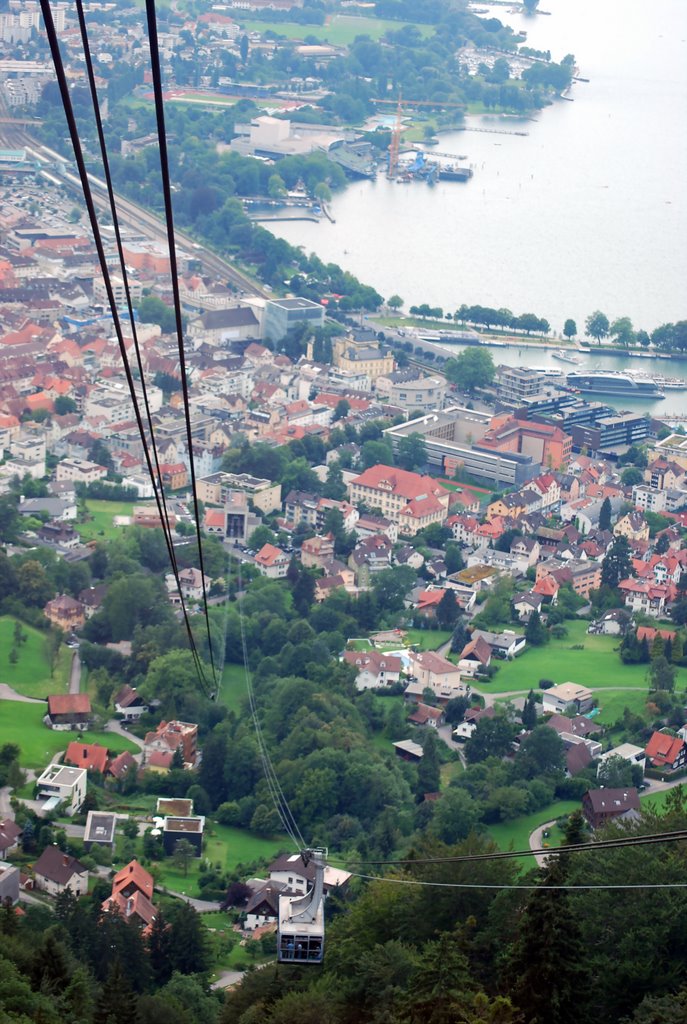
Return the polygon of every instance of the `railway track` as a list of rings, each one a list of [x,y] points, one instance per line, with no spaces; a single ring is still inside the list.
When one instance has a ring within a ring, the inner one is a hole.
[[[11,127],[0,120],[0,133],[8,145],[24,148],[44,166],[43,174],[46,178],[82,196],[81,182],[76,174],[56,168],[56,162],[63,164],[65,159],[62,155],[41,144],[19,126]],[[268,294],[262,286],[238,269],[229,261],[206,249],[185,233],[175,230],[176,247],[191,251],[207,271],[244,291],[267,298]],[[134,228],[152,240],[167,243],[166,225],[157,216],[116,192],[117,213],[121,223]],[[93,175],[89,175],[94,202],[97,208],[109,213],[109,203],[105,183]],[[0,104],[0,118],[4,114]]]

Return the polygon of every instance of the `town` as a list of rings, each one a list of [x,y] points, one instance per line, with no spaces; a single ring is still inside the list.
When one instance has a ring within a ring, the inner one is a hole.
[[[643,999],[665,996],[664,971],[684,985],[679,943],[649,944],[628,934],[628,894],[611,899],[611,886],[665,886],[670,900],[643,905],[666,930],[681,897],[683,854],[659,834],[682,835],[687,806],[687,434],[675,421],[623,408],[623,395],[585,394],[563,375],[494,361],[488,332],[460,331],[461,351],[436,343],[398,296],[374,296],[354,279],[339,293],[332,268],[326,281],[225,255],[180,234],[174,263],[158,229],[130,212],[120,229],[125,271],[119,270],[115,231],[103,218],[104,266],[44,110],[50,150],[20,135],[52,84],[37,4],[12,1],[0,18],[1,59],[0,104],[16,144],[0,151],[0,920],[5,991],[13,985],[21,1020],[115,1024],[319,1021],[563,1021],[535,1004],[581,983],[575,964],[606,930],[579,1019],[638,1021]],[[297,3],[250,0],[196,14],[198,36],[170,15],[162,51],[186,102],[197,94],[273,102],[279,89],[262,84],[261,64],[272,62],[288,85],[283,102],[322,102],[335,63],[348,57],[348,43],[298,42],[297,51],[242,18],[319,13]],[[325,146],[342,175],[356,176],[375,146],[299,126],[296,139],[270,114],[236,130],[233,152],[278,162]],[[143,97],[151,82],[130,74],[142,35],[139,20],[109,4],[93,4],[103,85]],[[332,954],[318,983],[295,960],[323,964],[323,934],[287,941],[283,910],[321,890]],[[269,179],[272,198],[326,210],[334,175],[315,157],[307,187]],[[540,941],[534,899],[554,898],[561,902],[542,929],[557,977],[537,981],[521,935]],[[505,30],[493,52],[465,47],[471,75],[498,77]],[[142,162],[155,141],[132,116],[121,158]],[[73,62],[78,30],[67,5],[56,4],[56,27]],[[513,64],[520,83],[538,56]]]

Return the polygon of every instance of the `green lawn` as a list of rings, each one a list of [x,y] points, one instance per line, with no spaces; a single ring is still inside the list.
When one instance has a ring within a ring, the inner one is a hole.
[[[580,801],[572,800],[559,800],[536,812],[488,827],[487,834],[497,845],[502,850],[524,850],[528,848],[530,834],[539,826],[546,822],[580,809]],[[522,870],[529,870],[537,865],[534,857],[517,858]],[[555,837],[551,837],[548,841],[554,846],[556,842]]]
[[[273,859],[281,852],[291,848],[287,836],[278,836],[271,838],[259,837],[245,830],[219,825],[209,820],[206,825],[204,857],[213,864],[219,864],[221,871],[232,871],[240,864],[246,865],[258,861],[266,862]],[[186,876],[174,866],[173,859],[169,858],[156,864],[159,870],[159,884],[171,890],[184,893],[192,897],[202,897],[198,884],[200,859],[194,859]]]
[[[226,706],[230,711],[239,712],[247,695],[245,671],[243,666],[230,663],[226,663],[223,670],[219,698],[220,702]]]
[[[111,540],[118,534],[118,528],[113,525],[113,517],[118,516],[132,516],[134,502],[125,502],[90,499],[85,502],[86,509],[92,518],[86,522],[73,524],[84,542],[97,539]]]
[[[448,630],[432,630],[410,629],[406,631],[405,643],[408,645],[418,645],[421,650],[425,651],[436,650],[451,639],[452,632]]]
[[[296,23],[250,20],[241,22],[241,28],[248,32],[264,33],[270,31],[290,39],[304,39],[309,36],[315,38],[320,42],[326,42],[333,45],[344,46],[351,44],[357,36],[366,35],[377,42],[387,31],[399,31],[405,22],[338,14],[331,17],[326,25],[304,25]],[[426,38],[433,34],[434,26],[417,24],[413,26]]]
[[[586,631],[588,623],[581,621],[573,621],[565,623],[569,635],[561,640],[552,640],[543,647],[527,647],[522,655],[510,662],[496,662],[500,669],[489,683],[479,683],[477,688],[486,692],[522,691],[537,687],[540,678],[550,678],[557,684],[569,681],[595,689],[613,687],[625,687],[647,690],[646,665],[623,665],[616,649],[620,642],[614,637],[588,635]],[[687,687],[687,669],[679,669],[677,677],[677,689]],[[572,650],[575,645],[583,645],[581,650]]]
[[[69,742],[77,738],[87,743],[100,743],[117,752],[125,750],[135,752],[138,748],[125,738],[113,733],[80,733],[49,730],[41,721],[47,710],[47,704],[31,704],[5,700],[0,702],[0,745],[10,742],[19,744],[21,751],[20,762],[23,768],[43,769],[58,751],[65,750]]]
[[[13,665],[9,660],[9,655],[13,645],[13,635],[16,619],[12,616],[1,616],[0,621],[0,682],[8,684],[23,695],[42,698],[51,693],[66,692],[72,657],[71,651],[64,646],[60,650],[54,676],[51,679],[47,634],[21,622],[22,631],[28,638],[18,649],[18,661]]]

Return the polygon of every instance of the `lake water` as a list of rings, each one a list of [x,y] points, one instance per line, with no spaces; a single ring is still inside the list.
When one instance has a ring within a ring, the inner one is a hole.
[[[516,313],[530,311],[547,318],[557,332],[569,316],[581,327],[587,314],[599,307],[611,318],[629,315],[637,328],[654,329],[659,323],[687,318],[687,2],[681,0],[540,0],[552,16],[510,14],[504,6],[493,10],[503,21],[527,31],[529,46],[551,50],[553,60],[574,52],[581,75],[591,81],[573,85],[574,102],[559,101],[524,123],[471,117],[469,125],[516,127],[529,133],[526,137],[465,131],[441,135],[439,151],[466,155],[476,174],[469,183],[397,184],[380,175],[375,182],[354,182],[331,203],[335,224],[298,222],[270,224],[276,234],[350,270],[387,298],[396,291],[408,305],[425,303],[454,311],[461,303],[508,307]]]

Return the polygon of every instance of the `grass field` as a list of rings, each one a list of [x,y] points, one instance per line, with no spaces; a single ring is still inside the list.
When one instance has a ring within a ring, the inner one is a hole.
[[[16,619],[11,616],[1,616],[0,621],[0,682],[9,684],[18,692],[26,696],[42,698],[49,694],[66,692],[72,657],[71,651],[65,647],[60,648],[54,677],[51,677],[46,634],[26,624],[21,623],[22,631],[28,638],[18,649],[18,660],[14,665],[8,660],[13,643],[13,635]]]
[[[543,647],[528,647],[522,655],[510,662],[496,662],[500,669],[488,684],[479,683],[478,689],[488,692],[503,692],[536,689],[540,678],[550,678],[557,684],[570,681],[595,689],[614,687],[625,687],[647,690],[646,665],[623,665],[615,648],[619,646],[618,638],[588,635],[587,623],[582,621],[565,622],[569,635],[561,640],[552,640]],[[687,686],[687,670],[679,669],[675,686],[680,690]],[[582,649],[572,650],[576,645],[582,645]]]
[[[267,838],[260,837],[241,829],[216,824],[208,820],[205,833],[206,841],[203,856],[213,864],[218,864],[221,871],[232,871],[240,864],[246,865],[258,861],[270,861],[279,853],[289,848],[289,842],[286,836]],[[157,864],[160,884],[171,890],[195,897],[201,896],[198,884],[200,859],[193,859],[186,876],[174,866],[173,859],[169,858]]]
[[[270,31],[290,39],[304,39],[308,37],[316,38],[320,42],[324,42],[340,46],[350,45],[356,37],[366,35],[377,42],[388,31],[398,31],[404,26],[405,22],[339,14],[334,16],[324,25],[303,25],[296,23],[252,20],[241,21],[241,28],[248,32],[264,33]],[[418,24],[413,26],[426,38],[434,32],[433,26]]]
[[[441,646],[450,640],[452,633],[448,630],[431,630],[409,629],[405,639],[406,644],[411,645],[418,645],[422,651],[436,650]]]
[[[113,525],[113,518],[118,515],[131,516],[134,506],[134,502],[125,502],[90,499],[85,502],[86,509],[92,517],[87,523],[75,523],[75,528],[83,540],[87,541],[100,539],[111,540],[117,535],[119,529]]]
[[[242,665],[226,663],[223,670],[219,696],[220,702],[226,706],[230,711],[239,712],[244,700],[247,696],[245,672]]]
[[[580,809],[580,801],[572,800],[559,800],[536,812],[488,827],[487,834],[501,850],[524,850],[528,848],[530,834],[539,826],[546,822]],[[537,866],[534,857],[524,857],[517,860],[522,870],[529,870]],[[549,839],[551,845],[556,845],[556,836]]]
[[[117,752],[125,750],[135,752],[138,748],[127,739],[114,733],[79,733],[49,730],[43,723],[42,719],[48,709],[45,704],[31,704],[5,700],[0,702],[0,745],[11,742],[19,745],[21,750],[20,761],[23,768],[44,768],[52,757],[59,751],[65,750],[70,741],[77,738],[87,743],[99,743]]]

